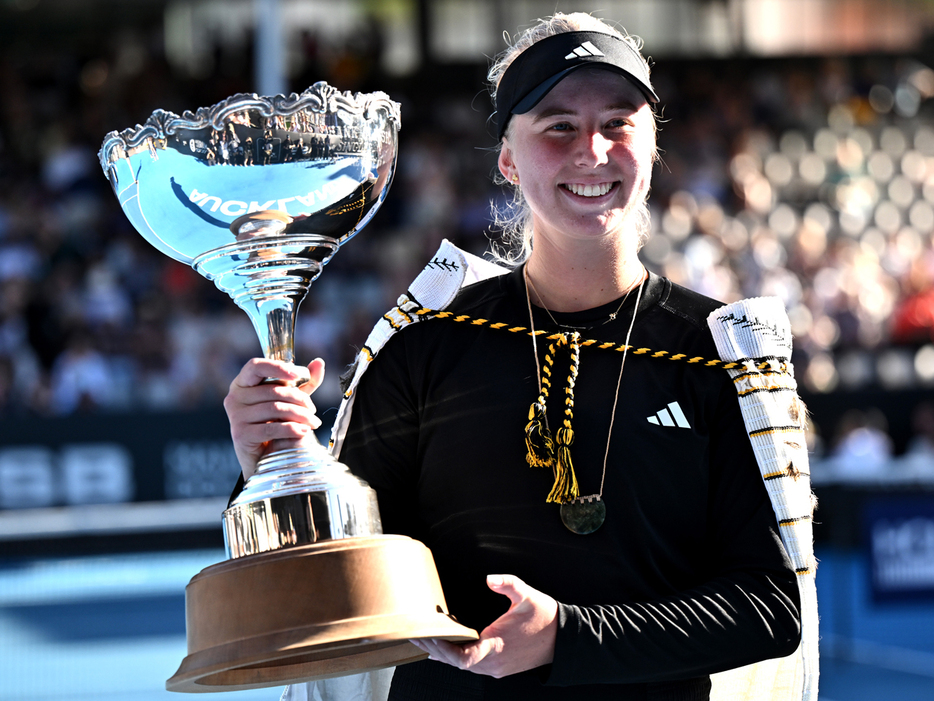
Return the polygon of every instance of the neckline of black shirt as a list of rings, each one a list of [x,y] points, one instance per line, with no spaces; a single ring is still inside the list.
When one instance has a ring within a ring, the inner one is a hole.
[[[576,312],[559,312],[545,309],[532,302],[532,306],[536,330],[553,329],[556,321],[562,331],[595,331],[603,327],[611,328],[616,324],[625,323],[628,328],[638,295],[635,287],[620,308],[624,295],[600,306]],[[664,291],[664,279],[648,270],[648,278],[642,283],[645,287],[639,306],[638,314],[643,313],[659,301]],[[525,299],[524,264],[507,274],[507,290]],[[619,309],[616,319],[610,321],[609,316]]]

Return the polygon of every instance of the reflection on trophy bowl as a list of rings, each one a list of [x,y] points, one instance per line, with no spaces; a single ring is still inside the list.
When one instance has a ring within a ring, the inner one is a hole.
[[[399,106],[382,93],[358,94],[342,93],[320,81],[299,95],[267,97],[240,94],[211,107],[179,115],[157,109],[143,126],[108,134],[99,153],[102,165],[128,217],[144,237],[165,254],[189,264],[203,254],[232,244],[239,238],[229,225],[243,215],[266,210],[279,211],[288,223],[286,234],[311,234],[331,238],[339,245],[357,233],[368,222],[388,192],[396,161]]]
[[[270,97],[243,94],[180,116],[159,109],[137,128],[107,134],[98,157],[129,220],[153,246],[210,279],[249,315],[266,358],[294,362],[293,339],[297,309],[330,257],[368,223],[386,197],[396,167],[400,107],[383,93],[345,94],[320,81],[300,94]],[[431,555],[420,543],[383,535],[374,491],[312,439],[268,453],[222,517],[228,561],[204,570],[186,588],[189,654],[166,687],[178,691],[214,691],[272,685],[398,664],[425,656],[406,640],[421,637],[476,639],[476,634],[448,617]],[[404,600],[395,588],[375,585],[415,580],[427,581],[432,594]],[[300,606],[284,619],[280,612],[305,596],[320,602],[313,612]],[[400,553],[398,566],[387,552]]]
[[[166,255],[190,265],[223,289],[251,316],[266,356],[292,361],[290,317],[334,252],[367,224],[385,199],[396,167],[400,107],[382,93],[362,94],[342,93],[321,81],[299,95],[267,97],[239,94],[213,106],[178,115],[158,109],[142,126],[108,134],[99,153],[101,164],[128,218],[147,240]]]

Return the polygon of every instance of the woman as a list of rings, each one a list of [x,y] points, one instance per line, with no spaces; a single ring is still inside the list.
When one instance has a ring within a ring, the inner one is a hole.
[[[360,382],[340,458],[377,491],[385,531],[413,536],[431,547],[450,609],[462,623],[482,631],[477,643],[417,642],[432,658],[396,669],[390,699],[707,699],[711,673],[794,652],[800,639],[798,588],[744,427],[731,382],[724,372],[590,347],[588,340],[715,358],[718,354],[704,319],[718,304],[646,272],[636,256],[647,229],[646,201],[656,151],[653,91],[647,66],[633,41],[589,15],[573,14],[546,19],[522,35],[491,69],[500,142],[499,170],[524,207],[518,268],[463,289],[448,309],[459,315],[564,334],[551,343],[493,328],[437,319],[413,325],[390,339]],[[247,477],[271,440],[300,438],[319,424],[310,399],[297,389],[258,384],[264,376],[294,381],[303,370],[257,359],[245,365],[225,400],[238,456]],[[321,382],[323,363],[313,361],[311,387]]]

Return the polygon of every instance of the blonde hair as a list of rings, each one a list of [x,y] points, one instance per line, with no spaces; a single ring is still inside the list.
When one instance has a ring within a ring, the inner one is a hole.
[[[517,57],[535,43],[549,37],[568,32],[591,31],[613,35],[629,43],[641,57],[642,41],[637,37],[620,31],[603,20],[586,13],[578,12],[569,14],[559,13],[540,21],[525,30],[513,41],[508,34],[503,34],[509,46],[494,59],[487,76],[494,105],[499,83],[508,68]],[[511,186],[510,200],[503,205],[491,203],[494,227],[502,232],[501,242],[492,242],[491,251],[495,259],[507,265],[518,265],[527,260],[532,250],[532,213],[519,186],[509,181],[497,169],[493,177],[495,184]],[[638,236],[637,249],[642,247],[650,232],[651,222],[647,202],[643,200],[633,211],[632,215]],[[511,128],[511,122],[504,137],[508,139]],[[497,152],[502,148],[502,140],[496,147]],[[653,159],[658,156],[653,152]]]

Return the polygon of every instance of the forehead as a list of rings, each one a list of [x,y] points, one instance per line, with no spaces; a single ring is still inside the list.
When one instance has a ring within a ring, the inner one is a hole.
[[[615,71],[588,67],[574,71],[561,80],[528,114],[533,117],[556,108],[576,111],[584,107],[611,108],[628,108],[634,111],[649,107],[643,93],[628,79]]]

